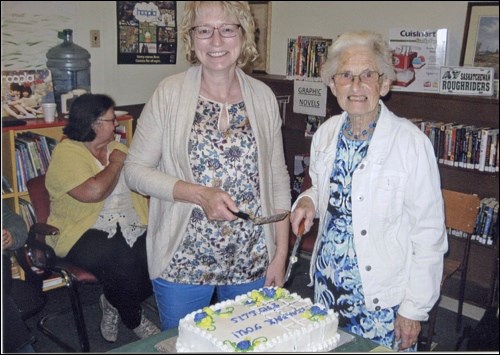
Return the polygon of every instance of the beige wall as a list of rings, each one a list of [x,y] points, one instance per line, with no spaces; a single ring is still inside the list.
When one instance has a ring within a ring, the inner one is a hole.
[[[286,47],[287,39],[299,35],[317,35],[329,38],[333,38],[345,31],[357,29],[369,29],[378,31],[387,36],[388,28],[405,26],[423,29],[447,28],[449,32],[447,65],[458,65],[462,41],[467,5],[468,1],[453,1],[415,2],[411,1],[391,2],[380,1],[374,2],[355,1],[351,2],[280,1],[272,3],[271,43],[270,50],[270,74],[285,75]],[[2,26],[5,20],[21,12],[26,16],[35,16],[48,11],[56,19],[49,24],[48,32],[42,31],[29,23],[23,24],[23,30],[32,32],[34,41],[39,36],[50,36],[65,28],[72,28],[74,32],[73,37],[75,43],[87,49],[91,55],[91,83],[93,92],[106,93],[114,97],[118,105],[134,104],[146,102],[162,78],[184,70],[188,67],[181,49],[177,53],[177,65],[116,65],[117,52],[116,5],[115,1],[101,1],[97,2],[83,1],[54,2],[48,1],[2,1]],[[45,54],[54,44],[54,38],[47,38],[47,48],[29,56],[40,65],[45,64]],[[89,32],[93,28],[101,31],[101,48],[90,48],[90,37]],[[8,54],[4,50],[5,33],[6,28],[2,27],[2,69],[4,69],[4,60]],[[185,1],[177,1],[178,15],[182,16]],[[21,69],[26,68],[21,66],[7,69]]]

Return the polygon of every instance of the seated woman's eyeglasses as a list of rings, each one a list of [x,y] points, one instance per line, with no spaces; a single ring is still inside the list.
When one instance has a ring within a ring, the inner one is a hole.
[[[380,77],[384,75],[383,73],[379,73],[376,71],[365,70],[358,75],[355,75],[351,72],[347,72],[337,73],[332,76],[332,80],[339,85],[347,85],[353,82],[355,77],[359,78],[360,82],[367,84],[372,84],[378,81]]]
[[[106,122],[111,122],[115,123],[117,120],[116,115],[114,115],[112,119],[104,119],[100,118],[97,120],[101,121]]]
[[[242,26],[239,24],[223,24],[219,27],[201,26],[195,26],[190,29],[191,32],[195,34],[198,39],[210,39],[213,35],[215,30],[218,30],[220,36],[225,38],[229,38],[234,37],[238,34],[238,29]]]

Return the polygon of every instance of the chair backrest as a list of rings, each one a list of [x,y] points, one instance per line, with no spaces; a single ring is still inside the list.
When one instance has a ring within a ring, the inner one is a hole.
[[[445,221],[446,227],[458,230],[463,231],[469,234],[473,234],[475,228],[477,216],[480,205],[480,200],[477,195],[467,194],[450,190],[444,189],[442,190],[445,208]]]
[[[27,187],[30,199],[34,209],[36,220],[37,222],[46,223],[50,212],[50,199],[49,194],[45,186],[45,175],[41,175],[27,181]]]

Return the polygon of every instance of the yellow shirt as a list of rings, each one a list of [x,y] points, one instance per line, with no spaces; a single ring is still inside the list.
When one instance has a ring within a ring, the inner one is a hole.
[[[59,236],[47,236],[47,244],[54,248],[56,254],[60,257],[66,256],[72,247],[86,231],[94,225],[105,202],[80,202],[67,193],[90,178],[96,175],[101,171],[96,163],[95,158],[82,142],[65,139],[56,146],[52,155],[52,159],[46,175],[46,186],[49,192],[51,209],[47,222],[60,230]],[[143,196],[131,191],[134,207],[143,224],[147,225],[147,216],[148,212],[147,199]],[[119,142],[112,142],[108,144],[108,152],[117,149],[127,153],[127,147]]]

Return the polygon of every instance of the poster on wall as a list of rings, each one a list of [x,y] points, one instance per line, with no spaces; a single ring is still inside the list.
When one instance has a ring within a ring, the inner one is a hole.
[[[117,64],[176,64],[177,46],[176,1],[117,1],[118,53]]]

